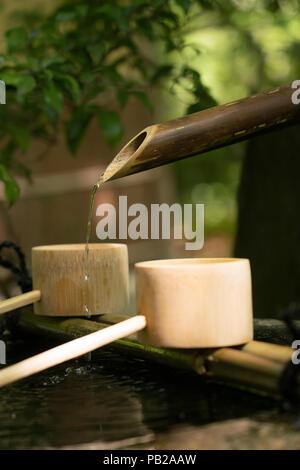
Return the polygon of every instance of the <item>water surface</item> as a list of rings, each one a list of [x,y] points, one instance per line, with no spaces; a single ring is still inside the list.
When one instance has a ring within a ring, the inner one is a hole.
[[[106,348],[97,357],[97,361],[87,362],[85,358],[71,361],[4,388],[0,390],[0,449],[55,448],[74,446],[96,442],[99,448],[122,448],[141,443],[148,448],[154,448],[158,445],[156,441],[180,425],[200,428],[206,424],[242,417],[251,417],[262,412],[273,413],[277,411],[277,404],[268,398],[259,396],[219,384],[208,383],[196,375],[176,371],[162,366],[152,365],[143,360],[128,358]],[[25,358],[24,353],[28,356],[43,349],[40,344],[33,344],[27,339],[9,346],[7,354],[10,363]]]

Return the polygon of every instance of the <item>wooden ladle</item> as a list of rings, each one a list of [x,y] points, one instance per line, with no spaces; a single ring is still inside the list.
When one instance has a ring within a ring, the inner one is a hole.
[[[200,259],[164,260],[136,263],[136,279],[137,301],[139,315],[99,331],[87,335],[51,349],[0,371],[0,387],[81,355],[128,335],[139,332],[139,340],[144,343],[163,347],[186,348],[208,348],[238,345],[250,341],[253,337],[251,281],[249,260],[243,259],[225,258],[217,259]],[[65,291],[59,290],[56,295],[66,295]],[[94,289],[104,288],[95,282]],[[45,305],[44,312],[52,312]],[[117,289],[115,296],[120,295]],[[56,293],[52,290],[52,297]],[[43,303],[46,300],[43,294]]]

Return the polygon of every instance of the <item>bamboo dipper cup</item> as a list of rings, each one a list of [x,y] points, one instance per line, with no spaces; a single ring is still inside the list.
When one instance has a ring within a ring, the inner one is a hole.
[[[103,313],[125,313],[128,304],[129,292],[128,259],[127,246],[123,244],[102,244],[89,244],[89,282],[85,281],[85,244],[73,244],[40,246],[32,248],[32,261],[33,291],[11,298],[0,303],[0,314],[30,304],[34,302],[34,312],[39,315],[54,316],[86,316],[85,305],[87,306],[91,315],[97,315]]]
[[[144,343],[164,347],[187,348],[204,348],[230,346],[242,344],[251,340],[253,336],[252,321],[251,280],[249,261],[245,259],[190,259],[150,261],[136,264],[136,279],[138,310],[140,314],[114,325],[68,342],[6,368],[0,372],[0,387],[81,355],[134,333],[140,332],[139,339]],[[65,294],[63,288],[59,295]]]
[[[186,259],[158,260],[138,263],[135,265],[136,275],[137,310],[146,317],[147,325],[146,329],[140,331],[138,338],[144,344],[174,348],[211,348],[237,345],[245,343],[253,339],[252,298],[250,262],[246,259],[222,258],[196,258]]]

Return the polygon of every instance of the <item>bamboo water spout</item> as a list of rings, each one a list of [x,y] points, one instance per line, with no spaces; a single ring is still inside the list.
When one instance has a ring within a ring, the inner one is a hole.
[[[177,119],[145,128],[126,145],[120,151],[108,167],[102,176],[104,181],[110,180],[125,176],[156,167],[188,157],[244,140],[248,138],[280,127],[294,124],[300,121],[300,106],[293,103],[292,96],[295,91],[290,84],[226,104],[215,107]]]

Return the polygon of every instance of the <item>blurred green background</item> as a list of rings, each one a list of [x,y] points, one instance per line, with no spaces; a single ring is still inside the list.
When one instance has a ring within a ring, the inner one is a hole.
[[[186,42],[194,44],[200,53],[186,52],[183,59],[190,62],[200,73],[204,84],[209,88],[211,94],[218,104],[221,104],[268,89],[293,80],[300,75],[300,18],[298,1],[280,1],[248,0],[240,1],[208,2],[213,9],[196,11],[186,33]],[[205,226],[207,233],[218,231],[234,234],[237,208],[236,195],[239,183],[241,166],[246,145],[242,143],[212,152],[203,157],[190,159],[188,166],[184,161],[174,164],[174,170],[181,197],[184,202],[202,202],[206,203]],[[183,114],[184,105],[176,100],[170,106],[169,118],[174,113],[179,116]],[[180,92],[180,97],[185,102],[189,98],[187,93]]]

